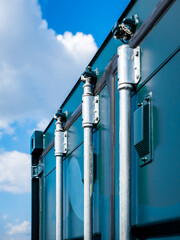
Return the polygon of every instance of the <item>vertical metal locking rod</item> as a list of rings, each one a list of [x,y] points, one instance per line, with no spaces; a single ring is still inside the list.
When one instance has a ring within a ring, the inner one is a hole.
[[[140,61],[139,54],[140,56],[140,51],[139,47],[135,49],[130,48],[129,45],[123,45],[118,48],[118,88],[120,96],[119,101],[119,163],[119,223],[119,240],[131,240],[131,93],[133,86],[139,82],[140,76]]]
[[[84,239],[87,240],[91,240],[93,235],[93,213],[92,208],[93,202],[92,204],[93,198],[93,136],[92,131],[94,123],[94,115],[93,104],[94,100],[93,91],[93,82],[96,78],[96,74],[90,70],[92,69],[90,68],[83,74],[85,75],[81,76],[81,80],[86,83],[83,86],[84,90],[82,108],[83,127],[84,129]]]
[[[120,90],[120,134],[120,138],[119,145],[120,143],[119,157],[120,161],[119,164],[120,168],[119,177],[120,195],[119,193],[120,199],[119,207],[120,211],[120,239],[123,240],[130,240],[131,224],[130,216],[131,214],[130,210],[131,186],[131,151],[130,147],[131,135],[130,131],[131,123],[131,115],[130,117],[131,109],[131,89],[132,89],[131,85],[126,84]]]
[[[92,207],[93,187],[93,138],[92,133],[93,123],[89,122],[85,122],[83,123],[84,133],[84,239],[87,240],[91,240],[92,238],[93,231],[92,220]],[[90,115],[91,107],[90,100],[93,95],[92,86],[88,77],[83,87],[84,88],[83,101],[83,116],[86,115],[86,116]]]
[[[56,125],[55,136],[55,146],[56,166],[56,240],[63,240],[63,156],[65,152],[64,151],[64,140],[63,123],[65,116],[61,113],[63,112],[59,111],[54,118],[57,119]]]

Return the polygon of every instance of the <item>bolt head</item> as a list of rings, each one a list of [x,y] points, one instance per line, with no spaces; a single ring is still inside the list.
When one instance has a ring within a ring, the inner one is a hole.
[[[138,73],[136,76],[136,79],[139,79],[140,77]]]
[[[137,51],[136,50],[135,56],[139,56],[139,52]]]
[[[150,100],[150,96],[148,96],[144,99],[148,102]]]

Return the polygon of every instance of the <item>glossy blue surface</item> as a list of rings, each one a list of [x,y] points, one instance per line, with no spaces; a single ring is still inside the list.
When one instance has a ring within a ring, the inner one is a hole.
[[[176,54],[164,67],[164,68],[155,75],[138,93],[136,103],[141,100],[150,92],[152,92],[153,106],[153,125],[154,123],[153,132],[153,162],[139,169],[137,157],[136,160],[137,164],[136,168],[137,172],[137,185],[138,187],[136,191],[137,201],[137,224],[141,224],[173,218],[176,218],[180,216],[180,191],[177,190],[180,179],[179,149],[180,141],[179,135],[180,131],[180,109],[177,105],[177,100],[180,90],[180,85],[178,84],[180,73],[179,63],[180,61],[180,54]],[[169,85],[174,90],[169,92]]]
[[[44,227],[45,233],[45,239],[47,240],[51,240],[49,239],[55,240],[56,238],[56,213],[55,215],[56,209],[56,199],[55,194],[56,178],[55,171],[52,172],[52,173],[48,175],[45,179],[45,205],[44,203],[45,209],[44,207],[45,215]]]
[[[54,148],[52,148],[45,157],[44,160],[44,174],[47,175],[51,170],[52,172],[53,167],[54,169],[56,165],[56,160],[54,150]]]
[[[64,233],[64,237],[68,239],[68,238],[79,237],[83,236],[83,223],[84,225],[83,218],[83,185],[82,181],[83,177],[83,145],[82,145],[74,151],[69,157],[64,160],[64,194],[64,208],[65,212],[64,227],[65,232]]]
[[[71,153],[78,145],[82,143],[83,139],[83,135],[82,120],[82,116],[80,116],[68,130],[68,153]]]
[[[73,157],[72,157],[69,162],[67,169],[67,189],[70,202],[73,209],[78,218],[82,221],[84,220],[84,200],[83,202],[84,194],[84,188],[82,171],[81,170],[77,158]]]

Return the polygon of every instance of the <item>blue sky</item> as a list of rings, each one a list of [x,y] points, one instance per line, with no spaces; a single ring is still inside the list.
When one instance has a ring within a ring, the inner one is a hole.
[[[94,0],[90,1],[81,0],[77,1],[69,0],[65,1],[57,0],[0,0],[0,115],[0,240],[30,240],[30,217],[31,213],[30,194],[30,168],[29,139],[35,129],[43,130],[76,82],[80,75],[104,40],[129,1],[127,0],[110,0],[98,1]]]

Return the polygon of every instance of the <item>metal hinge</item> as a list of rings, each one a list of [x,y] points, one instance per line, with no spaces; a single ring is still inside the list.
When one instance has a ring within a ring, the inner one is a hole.
[[[122,87],[120,86],[123,84],[130,84],[135,85],[139,82],[141,77],[140,72],[140,47],[136,47],[135,49],[130,48],[129,45],[123,45],[118,48],[118,89]]]
[[[67,131],[63,132],[64,131],[55,131],[55,154],[56,156],[61,155],[62,155],[66,154],[68,150],[67,135]]]
[[[99,115],[99,96],[93,96],[89,95],[91,96],[83,96],[82,107],[82,120],[83,126],[87,124],[98,124],[99,120],[100,120]]]
[[[99,118],[99,95],[98,95],[94,97],[94,116],[95,114],[94,119],[94,124],[97,124],[98,123],[100,119]]]
[[[68,150],[68,142],[67,135],[67,131],[65,131],[64,134],[64,154],[66,154]]]
[[[36,166],[32,166],[32,171],[31,175],[32,173],[32,178],[39,178],[42,174],[44,169],[44,165],[43,164],[39,164]]]

